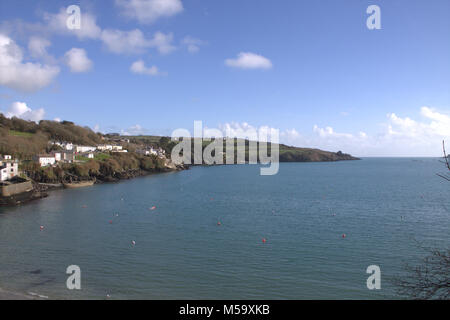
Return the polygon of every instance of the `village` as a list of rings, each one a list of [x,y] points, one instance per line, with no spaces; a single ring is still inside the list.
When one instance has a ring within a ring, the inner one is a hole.
[[[36,163],[41,167],[47,167],[56,166],[61,163],[83,163],[97,157],[105,154],[122,153],[128,153],[128,150],[124,149],[122,145],[116,144],[103,144],[95,146],[86,146],[78,145],[68,142],[49,141],[50,147],[57,146],[59,150],[44,154],[37,154],[34,156],[32,161]],[[19,170],[20,159],[15,159],[12,155],[0,155],[0,183],[11,181],[16,177],[23,175]],[[158,148],[151,146],[147,146],[140,149],[137,149],[133,152],[145,156],[156,156],[162,159],[165,158],[166,152],[162,148]],[[121,141],[126,142],[126,139]]]

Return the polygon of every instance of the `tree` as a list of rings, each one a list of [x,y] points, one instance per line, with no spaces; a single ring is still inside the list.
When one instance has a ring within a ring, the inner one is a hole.
[[[443,141],[443,146],[444,162],[448,170],[449,172],[450,170],[449,155],[446,154],[445,143],[445,141]],[[443,174],[436,174],[442,178],[447,179],[445,180],[450,181],[450,175],[447,173]]]
[[[430,254],[424,258],[421,265],[415,266],[411,266],[407,265],[405,268],[409,275],[408,277],[394,279],[394,283],[397,287],[397,291],[400,295],[419,300],[428,300],[433,299],[446,300],[450,299],[450,250],[448,249],[443,251],[435,249],[430,249]]]
[[[408,277],[402,278],[395,278],[394,283],[397,287],[397,292],[401,295],[416,299],[427,300],[431,299],[450,300],[450,249],[444,250],[432,249],[428,249],[429,255],[424,258],[421,265],[415,266],[411,266],[407,265],[405,268],[409,275]],[[444,162],[449,172],[450,170],[449,158],[446,153],[445,146],[445,141],[443,141],[443,146]],[[436,174],[450,182],[450,176],[447,172],[446,174]]]

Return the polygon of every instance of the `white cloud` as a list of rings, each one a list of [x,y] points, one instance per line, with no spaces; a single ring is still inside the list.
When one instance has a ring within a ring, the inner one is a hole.
[[[21,20],[5,21],[0,24],[0,30],[7,30],[8,33],[17,33],[21,35],[33,35],[33,39],[29,45],[30,51],[36,56],[43,56],[46,52],[46,48],[51,44],[46,40],[42,39],[43,35],[48,36],[56,34],[68,36],[69,35],[74,35],[80,40],[84,40],[88,39],[101,41],[105,47],[111,52],[118,54],[141,54],[152,48],[157,50],[162,54],[167,54],[177,49],[173,44],[174,35],[171,33],[155,32],[152,37],[148,37],[139,29],[130,30],[128,31],[116,29],[103,29],[97,25],[96,18],[93,14],[83,11],[81,17],[81,28],[72,30],[66,27],[68,16],[64,8],[57,13],[51,13],[45,12],[43,15],[43,22],[33,23],[28,23]]]
[[[284,141],[287,144],[292,144],[296,141],[303,137],[301,135],[296,129],[292,128],[294,129],[288,129],[284,131],[280,132],[280,141]]]
[[[112,52],[118,54],[136,54],[145,52],[146,49],[151,48],[155,48],[162,54],[168,54],[176,48],[171,43],[173,40],[173,33],[165,34],[157,31],[152,39],[147,39],[141,30],[137,29],[129,31],[113,30],[108,29],[102,32],[101,39],[107,48]]]
[[[149,46],[148,41],[145,37],[143,33],[138,29],[130,31],[112,30],[104,30],[101,37],[102,41],[111,52],[119,54],[124,53],[142,53]]]
[[[23,62],[23,54],[21,48],[10,38],[4,35],[0,34],[0,84],[16,90],[27,92],[33,92],[43,88],[49,85],[55,77],[59,74],[60,70],[57,66],[42,65],[39,63]]]
[[[121,130],[121,135],[128,136],[134,136],[143,135],[148,131],[140,125],[138,124],[135,125],[125,130]]]
[[[182,40],[182,44],[186,46],[189,53],[196,53],[200,50],[200,46],[204,44],[205,44],[205,42],[201,40],[188,36],[187,36]]]
[[[161,32],[157,32],[154,34],[154,38],[150,41],[150,46],[153,47],[157,48],[158,51],[162,54],[167,54],[175,50],[176,48],[171,44],[173,40],[173,33],[171,33],[165,34]]]
[[[131,65],[130,70],[132,72],[138,74],[148,75],[155,76],[164,74],[166,73],[161,73],[156,66],[148,67],[146,67],[144,61],[142,60],[138,60]]]
[[[177,14],[183,11],[183,5],[181,0],[116,0],[115,2],[117,6],[123,10],[124,15],[130,18],[135,19],[139,22],[145,24],[154,22],[162,17],[169,17]]]
[[[328,126],[329,127],[324,128],[320,128],[316,125],[314,125],[313,130],[313,131],[321,136],[321,137],[325,138],[334,137],[332,138],[338,137],[349,138],[353,138],[353,135],[351,134],[343,133],[339,133],[335,132],[333,128]]]
[[[53,60],[50,56],[47,51],[47,47],[51,45],[50,41],[46,39],[38,37],[31,37],[28,43],[28,49],[31,56],[32,57],[37,59],[41,58],[49,60],[49,59]]]
[[[442,156],[442,139],[450,140],[450,110],[443,112],[427,107],[421,107],[420,112],[421,119],[413,119],[409,117],[400,117],[394,113],[388,114],[386,122],[381,127],[380,131],[372,134],[362,131],[352,133],[336,130],[330,126],[320,127],[316,125],[311,129],[304,130],[300,134],[300,128],[280,130],[280,143],[299,147],[316,148],[335,152],[340,151],[357,156]],[[224,132],[228,132],[241,138],[249,130],[262,130],[266,132],[274,128],[266,126],[257,128],[245,122],[241,123],[232,122],[224,124],[218,127]]]
[[[87,53],[84,49],[76,48],[72,48],[72,49],[65,53],[65,60],[66,64],[70,67],[71,71],[75,73],[80,73],[89,71],[92,68],[93,64],[91,60],[87,57]]]
[[[383,130],[374,134],[369,134],[365,132],[351,133],[336,132],[332,127],[321,128],[317,126],[313,126],[313,135],[303,136],[289,140],[293,144],[299,146],[316,147],[332,151],[340,150],[361,156],[439,156],[442,152],[441,147],[442,139],[450,139],[450,114],[440,112],[428,107],[421,107],[421,120],[415,120],[410,117],[401,117],[394,113],[387,114],[387,120],[382,126]]]
[[[420,122],[413,120],[408,117],[403,118],[399,117],[394,113],[388,115],[390,122],[388,128],[389,135],[417,138],[423,138],[440,136],[443,137],[450,137],[450,116],[446,114],[440,113],[428,107],[421,107],[421,115],[430,122]]]
[[[14,104],[13,102],[7,111],[6,110],[5,116],[9,118],[15,117],[20,118],[25,120],[38,122],[43,119],[45,113],[44,109],[40,108],[42,109],[33,110],[26,105],[26,103],[20,102],[14,102]]]
[[[242,52],[238,54],[237,59],[226,59],[224,63],[228,66],[244,69],[272,69],[272,62],[268,59],[260,55],[248,52]]]
[[[102,132],[100,130],[100,126],[101,125],[97,124],[93,127],[93,131],[97,133],[98,132]]]

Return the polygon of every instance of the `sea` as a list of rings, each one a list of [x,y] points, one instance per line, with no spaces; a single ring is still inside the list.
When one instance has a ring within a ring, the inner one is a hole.
[[[398,293],[395,279],[414,277],[406,267],[421,264],[431,248],[448,249],[450,244],[450,183],[435,174],[445,172],[445,166],[436,158],[364,158],[358,161],[302,163],[281,163],[278,174],[271,176],[261,176],[259,165],[201,166],[178,172],[157,174],[116,183],[108,183],[82,189],[52,191],[47,198],[16,207],[0,208],[0,288],[47,299],[355,299],[406,299]],[[380,289],[369,289],[367,282],[372,273],[367,270],[369,266],[377,266]],[[79,268],[80,289],[69,289],[72,277],[70,265]]]

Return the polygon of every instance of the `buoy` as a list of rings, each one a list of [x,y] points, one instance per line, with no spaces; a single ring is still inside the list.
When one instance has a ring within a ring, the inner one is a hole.
[[[111,220],[108,222],[111,224],[114,222]]]
[[[156,206],[154,206],[149,209],[153,211],[154,210],[156,210]]]
[[[263,238],[262,241],[264,243],[268,242],[267,241],[266,238]]]
[[[219,226],[221,226],[221,222],[220,221],[216,224]]]
[[[346,234],[344,234],[343,233],[342,238],[346,238]]]
[[[133,239],[131,242],[133,246],[137,244],[136,243]]]
[[[41,231],[44,230],[44,226],[40,226],[40,229]]]
[[[111,297],[110,294],[107,294],[106,297],[109,298]]]

